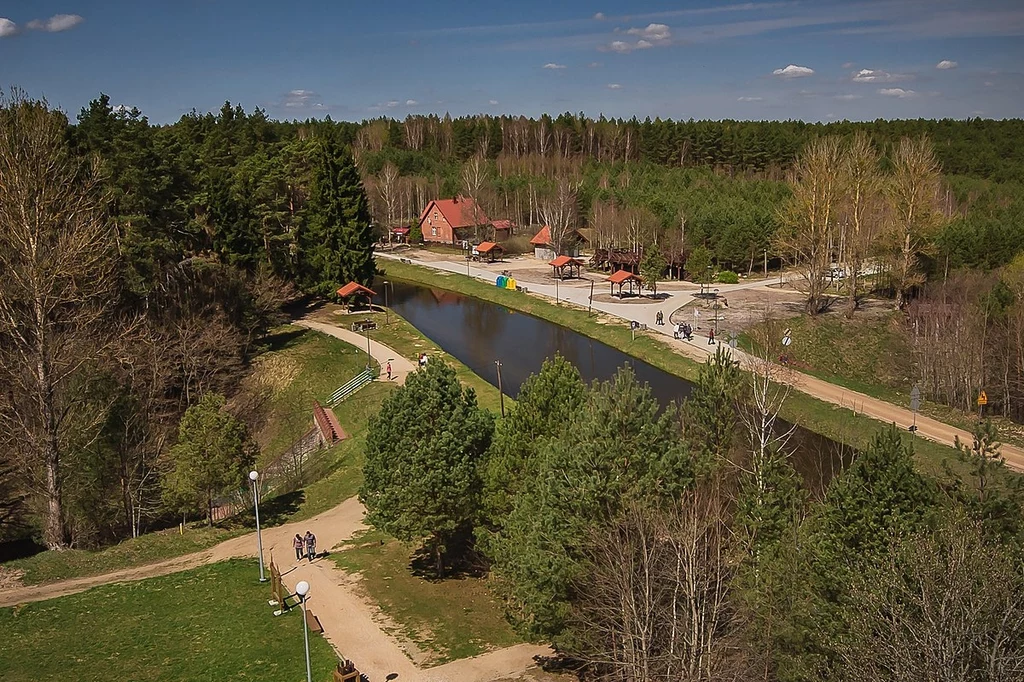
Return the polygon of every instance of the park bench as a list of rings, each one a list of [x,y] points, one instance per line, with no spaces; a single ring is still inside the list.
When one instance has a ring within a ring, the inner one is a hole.
[[[352,332],[362,332],[368,330],[373,330],[377,329],[377,322],[367,319],[365,320],[357,321],[352,323],[351,328]]]

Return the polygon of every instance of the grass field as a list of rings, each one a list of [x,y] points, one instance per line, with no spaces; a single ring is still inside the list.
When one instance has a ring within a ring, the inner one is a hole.
[[[270,396],[266,409],[267,419],[257,436],[261,447],[261,459],[266,462],[279,455],[310,428],[313,401],[318,399],[322,403],[337,389],[366,367],[366,355],[360,349],[332,337],[296,326],[284,326],[274,331],[269,340],[270,350],[260,355],[247,385],[267,388]]]
[[[427,579],[414,574],[410,568],[413,549],[374,530],[352,540],[343,550],[332,553],[331,558],[345,571],[361,574],[360,588],[400,627],[400,636],[413,642],[429,656],[429,665],[476,655],[520,642],[503,616],[502,607],[481,577],[460,577],[443,580]]]
[[[158,578],[95,588],[79,594],[13,608],[0,609],[0,631],[4,632],[0,655],[0,678],[5,682],[107,682],[111,680],[158,682],[221,682],[227,680],[263,681],[302,680],[305,676],[301,612],[297,609],[275,619],[267,603],[269,588],[254,581],[251,562],[231,561]],[[329,644],[318,635],[310,635],[314,680],[327,680],[337,659]]]
[[[433,357],[442,358],[455,369],[460,381],[466,386],[472,387],[476,393],[479,405],[498,414],[500,410],[500,395],[496,388],[480,377],[453,356],[446,353],[403,318],[392,311],[388,314],[380,313],[361,314],[359,319],[371,319],[377,322],[378,328],[369,332],[372,339],[395,350],[398,354],[414,362],[421,352],[427,352]],[[313,315],[317,320],[334,324],[344,324],[345,318],[337,314],[341,307],[331,304],[325,304]],[[510,403],[510,398],[506,396],[506,408]]]
[[[589,315],[585,309],[566,304],[557,305],[539,297],[498,288],[488,283],[465,276],[393,260],[379,261],[379,265],[391,277],[454,291],[488,301],[553,322],[619,349],[662,370],[688,380],[695,378],[699,367],[698,363],[675,352],[654,333],[639,334],[632,340],[629,328],[622,320],[602,314]],[[785,404],[782,417],[814,432],[857,448],[865,447],[883,425],[876,421],[794,390]],[[955,452],[952,447],[921,439],[913,439],[911,433],[902,433],[904,441],[914,441],[917,458],[923,471],[942,476],[944,460],[955,460]]]

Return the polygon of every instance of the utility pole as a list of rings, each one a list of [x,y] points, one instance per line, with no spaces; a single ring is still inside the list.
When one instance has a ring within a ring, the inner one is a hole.
[[[768,261],[767,254],[767,250],[765,247],[764,252],[764,276],[767,281],[767,273]]]
[[[556,276],[556,305],[559,304],[559,285],[560,277]]]
[[[502,417],[506,416],[505,415],[504,400],[504,396],[502,386],[501,371],[501,363],[499,360],[495,360],[497,375],[498,386],[500,398],[500,408]]]
[[[593,297],[594,287],[594,282],[595,281],[591,280],[591,287],[589,299],[588,304],[588,316],[591,314]]]

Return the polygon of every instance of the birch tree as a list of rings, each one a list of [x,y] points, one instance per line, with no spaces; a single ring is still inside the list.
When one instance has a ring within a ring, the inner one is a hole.
[[[861,276],[865,260],[878,235],[881,215],[880,195],[884,185],[879,169],[879,156],[866,133],[858,132],[845,150],[843,164],[844,199],[842,207],[844,216],[841,251],[843,264],[847,272],[848,299],[845,314],[850,318],[857,309],[861,295]]]
[[[103,358],[113,333],[110,312],[114,295],[113,233],[96,200],[97,177],[71,157],[65,141],[67,122],[62,114],[49,110],[46,101],[33,101],[16,92],[0,99],[0,273],[0,387],[0,442],[18,458],[31,490],[42,499],[45,510],[44,541],[50,549],[66,549],[72,540],[66,519],[64,494],[69,473],[64,463],[76,446],[96,435],[103,414],[86,410],[89,392],[88,369]]]

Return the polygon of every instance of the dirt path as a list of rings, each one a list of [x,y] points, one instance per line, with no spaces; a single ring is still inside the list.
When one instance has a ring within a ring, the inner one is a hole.
[[[283,574],[285,584],[292,592],[300,579],[310,583],[307,606],[324,627],[324,635],[341,657],[351,658],[371,682],[382,682],[396,674],[399,682],[481,682],[518,677],[535,665],[534,656],[551,654],[550,647],[522,644],[432,668],[421,669],[416,666],[399,643],[386,632],[399,630],[377,607],[362,596],[358,587],[359,577],[340,571],[328,557],[322,557],[312,561],[296,560],[291,538],[310,530],[317,536],[318,548],[332,550],[364,529],[365,508],[354,497],[312,518],[262,530],[266,563],[272,558]],[[104,574],[37,586],[26,586],[0,591],[0,608],[78,593],[96,586],[166,575],[233,558],[256,558],[257,548],[255,532],[223,542],[208,550],[160,562]],[[391,360],[394,381],[402,384],[415,365],[388,347],[371,340],[370,354],[384,367]],[[364,337],[334,325],[303,320],[299,324],[357,345],[366,342]],[[253,577],[258,576],[258,564],[253,561]]]

